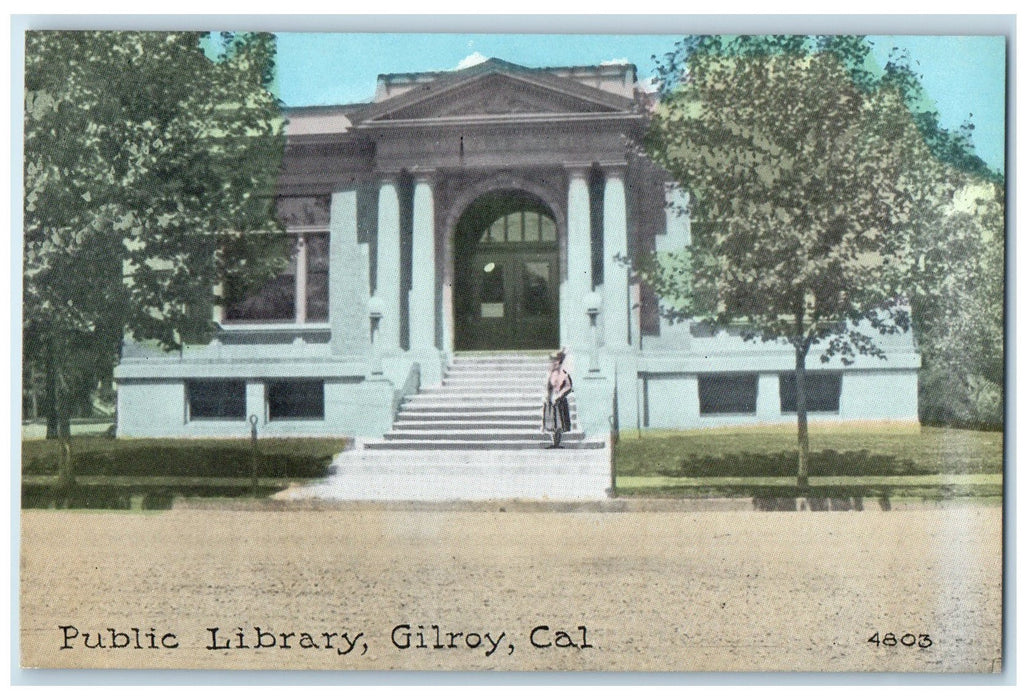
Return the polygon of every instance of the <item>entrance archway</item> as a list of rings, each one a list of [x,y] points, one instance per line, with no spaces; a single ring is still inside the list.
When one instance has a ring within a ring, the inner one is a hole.
[[[461,215],[454,229],[454,286],[455,348],[461,350],[553,348],[559,345],[559,245],[555,217],[545,203],[536,196],[520,191],[497,191],[478,197]]]

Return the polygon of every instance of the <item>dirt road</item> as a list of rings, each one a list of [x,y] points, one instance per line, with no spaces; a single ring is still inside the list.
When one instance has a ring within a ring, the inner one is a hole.
[[[149,513],[25,511],[22,516],[21,613],[22,664],[31,667],[211,668],[706,671],[744,670],[988,672],[998,670],[1001,651],[1001,508],[957,503],[945,508],[883,512],[660,512],[600,513],[421,511],[380,509],[257,511],[179,510]]]

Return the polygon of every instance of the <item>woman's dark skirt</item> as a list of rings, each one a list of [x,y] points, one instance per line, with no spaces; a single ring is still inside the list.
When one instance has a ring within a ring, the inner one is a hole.
[[[548,402],[544,403],[543,420],[543,428],[545,432],[568,432],[570,429],[570,418],[569,403],[567,397],[563,397],[552,403]]]

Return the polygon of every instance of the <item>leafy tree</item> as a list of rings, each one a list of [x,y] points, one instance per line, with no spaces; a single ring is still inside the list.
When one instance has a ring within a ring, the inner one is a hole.
[[[701,319],[718,327],[740,325],[744,339],[791,345],[795,360],[799,457],[797,479],[800,488],[808,484],[809,452],[806,381],[807,357],[812,350],[824,361],[836,356],[849,365],[857,354],[884,357],[875,336],[910,330],[911,321],[903,284],[912,265],[911,232],[935,214],[954,189],[941,164],[933,158],[908,109],[902,91],[873,78],[865,43],[854,37],[787,37],[699,37],[686,42],[662,64],[663,89],[642,144],[648,155],[692,193],[692,244],[688,249],[634,261],[640,275],[662,299],[670,316]]]
[[[1004,192],[1001,186],[974,176],[964,176],[952,202],[944,208],[936,223],[920,231],[914,247],[918,252],[910,295],[914,327],[923,359],[920,381],[920,419],[927,423],[992,428],[1001,426],[1003,421],[1004,336]]]
[[[256,285],[282,263],[277,238],[251,233],[275,229],[270,206],[282,150],[282,120],[277,99],[267,90],[273,70],[274,37],[266,34],[225,34],[212,43],[201,33],[45,31],[26,34],[24,138],[24,362],[37,367],[46,380],[42,410],[48,420],[47,437],[67,437],[69,388],[86,373],[91,381],[110,377],[125,332],[169,349],[213,330],[209,312],[214,282],[232,274]]]
[[[913,324],[923,361],[920,377],[920,417],[924,423],[994,428],[1003,424],[1005,226],[1004,179],[1001,173],[990,169],[973,150],[973,124],[968,120],[956,132],[941,128],[936,107],[926,94],[908,55],[892,52],[881,80],[901,91],[917,125],[934,157],[948,166],[947,176],[954,182],[955,193],[952,202],[940,208],[917,229],[911,247],[915,254],[910,290]]]

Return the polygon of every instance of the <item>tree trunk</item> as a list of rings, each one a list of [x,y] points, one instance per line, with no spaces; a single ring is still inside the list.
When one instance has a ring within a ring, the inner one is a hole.
[[[70,422],[67,401],[67,392],[62,380],[60,364],[53,351],[47,353],[45,365],[45,382],[43,408],[47,420],[46,439],[70,438]]]
[[[796,406],[798,429],[798,462],[797,485],[798,489],[807,489],[808,485],[810,456],[808,426],[806,384],[806,370],[805,363],[808,350],[808,344],[804,342],[801,346],[796,348],[795,376],[796,380]]]
[[[62,436],[59,441],[58,472],[58,488],[66,497],[70,497],[70,491],[75,486],[76,480],[72,460],[72,452],[69,436]]]

